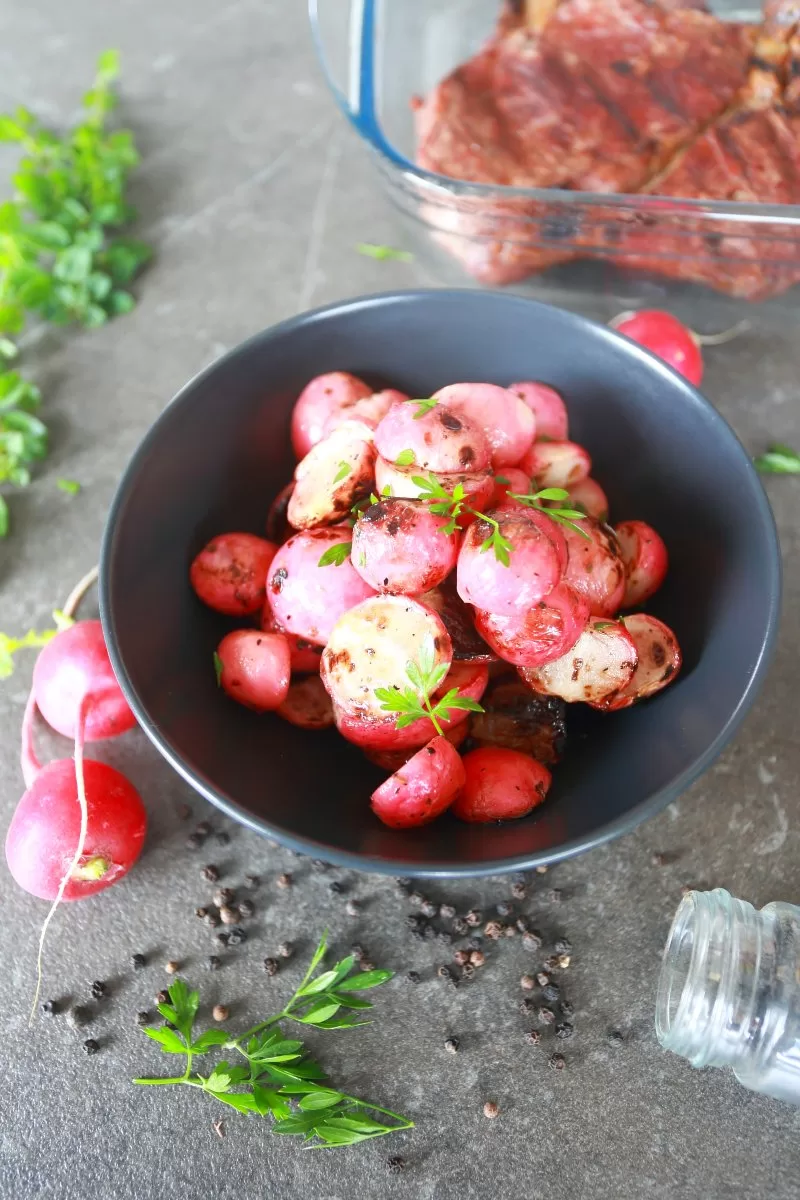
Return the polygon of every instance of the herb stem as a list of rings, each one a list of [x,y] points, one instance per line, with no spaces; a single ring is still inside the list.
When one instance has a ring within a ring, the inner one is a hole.
[[[187,1075],[171,1077],[134,1078],[132,1082],[139,1085],[156,1086],[167,1085],[184,1084],[204,1090],[203,1084],[187,1077]]]

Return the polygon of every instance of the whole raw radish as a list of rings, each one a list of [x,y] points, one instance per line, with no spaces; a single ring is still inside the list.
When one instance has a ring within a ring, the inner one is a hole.
[[[625,572],[625,589],[621,607],[631,608],[642,604],[660,588],[666,576],[668,568],[668,554],[666,546],[657,532],[643,521],[633,520],[618,524],[614,529]]]
[[[357,711],[347,711],[334,703],[334,713],[337,729],[345,739],[366,750],[396,752],[421,746],[431,738],[434,728],[429,717],[420,718],[397,729],[397,714],[381,710],[378,716]],[[450,690],[456,689],[459,698],[479,702],[488,684],[488,665],[481,663],[454,663],[440,686],[431,696],[431,703],[434,708]],[[466,728],[469,712],[464,708],[449,707],[446,714],[439,713],[437,721],[444,736],[448,736],[462,725]]]
[[[289,690],[291,672],[290,649],[287,639],[281,634],[248,629],[232,631],[222,639],[217,648],[215,661],[219,684],[228,696],[245,706],[260,712],[275,709],[285,700]]]
[[[462,760],[465,777],[460,793],[452,806],[453,815],[466,822],[489,822],[519,818],[526,815],[545,799],[551,783],[551,774],[543,764],[516,750],[497,747],[484,747],[470,751]]]
[[[516,750],[529,755],[548,767],[556,763],[562,758],[566,741],[565,704],[559,698],[535,694],[517,676],[498,680],[488,688],[482,699],[483,712],[470,714],[469,734],[476,746],[495,746]]]
[[[536,691],[561,698],[568,703],[585,702],[597,707],[604,707],[630,683],[637,665],[638,653],[632,637],[621,623],[593,617],[572,648],[559,659],[535,668],[521,667],[519,672],[524,681]]]
[[[513,467],[505,467],[502,472],[494,477],[495,488],[490,501],[490,508],[507,507],[512,507],[521,503],[508,494],[515,493],[523,495],[531,493],[531,480],[523,471]]]
[[[211,540],[195,558],[190,566],[190,581],[198,597],[207,605],[216,611],[231,616],[243,616],[259,611],[265,599],[267,573],[278,548],[274,543],[248,533],[233,532],[221,534]]]
[[[32,692],[40,712],[49,725],[63,736],[74,739],[77,732],[79,708],[86,700],[85,739],[91,741],[118,736],[135,726],[135,718],[114,675],[99,619],[79,621],[60,632],[43,647],[34,666]]]
[[[561,578],[561,565],[552,539],[544,533],[523,507],[496,509],[488,515],[497,523],[499,534],[510,546],[499,559],[492,547],[485,547],[496,529],[482,518],[477,519],[466,532],[458,555],[457,576],[457,591],[462,600],[483,610],[502,615],[518,615],[528,610],[549,595]]]
[[[375,430],[375,445],[379,454],[389,462],[398,462],[403,465],[414,465],[420,470],[446,473],[482,471],[490,466],[491,451],[488,439],[482,427],[465,415],[452,411],[443,403],[419,414],[412,403],[393,406]]]
[[[582,446],[570,441],[547,441],[535,443],[520,461],[518,466],[533,479],[539,488],[547,488],[554,487],[568,489],[589,476],[591,469],[591,459],[588,453]]]
[[[289,645],[292,674],[318,674],[319,670],[322,651],[322,646],[287,632],[276,620],[268,599],[262,611],[261,622],[261,629],[267,633],[281,633]]]
[[[591,517],[601,522],[606,522],[609,514],[609,506],[607,497],[604,491],[597,481],[590,477],[588,477],[567,489],[570,505],[575,508],[581,510]]]
[[[294,489],[294,480],[281,489],[273,501],[268,511],[265,529],[268,540],[279,546],[285,542],[296,531],[289,523],[287,514],[289,502]]]
[[[433,397],[444,403],[451,411],[469,418],[484,430],[491,446],[492,463],[495,468],[517,465],[530,448],[536,433],[535,417],[528,405],[506,388],[487,383],[456,383],[440,388]]]
[[[286,697],[277,710],[277,714],[292,724],[304,729],[319,730],[334,727],[334,716],[332,702],[318,674],[292,680]]]
[[[406,394],[395,389],[387,389],[356,401],[332,413],[325,422],[323,428],[323,436],[327,436],[345,420],[358,420],[375,430],[392,407],[410,399]]]
[[[662,622],[647,614],[640,614],[623,617],[623,625],[635,644],[638,656],[636,668],[628,684],[599,706],[611,712],[628,707],[660,691],[673,682],[682,665],[681,651],[676,637],[672,630]]]
[[[354,505],[371,491],[374,479],[375,448],[372,442],[372,431],[361,422],[346,421],[315,445],[297,466],[295,473],[295,486],[288,503],[287,516],[291,525],[298,530],[334,524],[348,516]]]
[[[476,609],[474,616],[477,631],[500,658],[517,666],[535,667],[560,658],[574,645],[583,631],[589,618],[589,605],[569,584],[562,581],[549,594],[545,600],[522,612],[511,615],[492,614]]]
[[[563,530],[569,553],[569,561],[563,578],[586,599],[592,614],[598,616],[614,616],[622,605],[626,586],[625,571],[615,533],[610,527],[588,517],[575,523],[590,536],[584,537],[573,528],[565,526]]]
[[[364,756],[375,765],[385,770],[393,773],[400,769],[417,751],[418,747],[398,750],[376,750],[367,748],[363,749]],[[447,730],[443,736],[457,749],[466,739],[469,733],[468,723],[462,723],[451,730]]]
[[[373,811],[386,825],[396,829],[408,828],[428,823],[445,811],[454,800],[463,784],[465,775],[462,760],[457,751],[445,737],[435,737],[372,793],[371,802]]]
[[[342,527],[328,527],[298,533],[280,548],[271,565],[267,593],[272,612],[279,625],[290,634],[324,646],[334,626],[341,615],[374,593],[354,569],[349,556],[350,529]],[[320,566],[320,560],[337,547],[342,547],[343,557],[341,562]]]
[[[74,759],[60,759],[45,766],[38,772],[17,806],[7,834],[5,849],[9,869],[19,886],[40,899],[55,901],[67,869],[79,843],[81,817]],[[128,780],[114,768],[92,760],[84,760],[82,766],[87,813],[86,831],[79,860],[69,872],[60,899],[77,900],[104,890],[126,874],[139,856],[146,832],[146,814],[140,797]]]
[[[372,395],[372,389],[357,377],[346,372],[332,372],[315,377],[304,388],[294,406],[291,422],[291,437],[293,449],[298,459],[302,459],[325,434],[326,423],[334,416]]]
[[[411,685],[407,669],[410,662],[419,662],[423,647],[433,655],[433,667],[451,668],[452,648],[449,636],[439,616],[416,600],[404,596],[374,595],[342,614],[332,628],[322,657],[321,678],[335,704],[350,714],[382,721],[387,715],[375,693],[376,688],[407,690]]]
[[[420,468],[412,466],[406,467],[391,463],[378,455],[375,465],[375,477],[376,491],[381,498],[387,496],[415,499],[426,493],[428,475],[432,475],[451,495],[458,483],[464,488],[466,504],[481,511],[488,505],[495,488],[494,477],[490,471],[471,473],[421,473]],[[475,518],[465,511],[458,520],[460,528],[464,528]]]
[[[412,595],[418,595],[441,583],[455,566],[458,552],[459,534],[444,533],[446,518],[434,515],[423,501],[387,497],[361,512],[354,528],[351,556],[353,566],[365,581],[378,592]]]
[[[558,391],[542,383],[529,381],[511,384],[508,390],[524,402],[534,414],[535,418],[537,440],[563,441],[568,439],[568,415],[566,406]]]

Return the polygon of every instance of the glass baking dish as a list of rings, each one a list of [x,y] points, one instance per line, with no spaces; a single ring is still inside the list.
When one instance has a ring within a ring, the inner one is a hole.
[[[674,286],[708,295],[708,286],[737,298],[755,300],[785,292],[800,276],[800,205],[770,205],[671,198],[659,195],[603,194],[567,190],[519,188],[463,182],[422,169],[414,161],[413,102],[479,49],[494,30],[501,0],[309,0],[312,27],[323,68],[340,108],[373,152],[392,202],[439,250],[439,266],[449,257],[457,271],[486,286],[513,285],[534,277],[538,289],[554,280],[568,290],[609,289],[609,267],[624,272],[624,279],[672,281]],[[761,12],[720,0],[710,6],[724,19],[759,22]]]

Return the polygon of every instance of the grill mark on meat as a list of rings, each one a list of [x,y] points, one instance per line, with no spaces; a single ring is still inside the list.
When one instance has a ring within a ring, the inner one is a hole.
[[[603,108],[611,119],[624,131],[627,136],[635,145],[639,145],[642,140],[640,132],[617,103],[602,91],[598,80],[594,78],[591,70],[587,69],[583,77],[585,83],[591,90],[597,101]]]

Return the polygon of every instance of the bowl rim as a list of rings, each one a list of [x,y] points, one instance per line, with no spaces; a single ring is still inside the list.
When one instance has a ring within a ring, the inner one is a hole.
[[[465,878],[505,874],[563,861],[628,833],[676,799],[703,774],[733,738],[753,704],[763,682],[775,650],[780,614],[782,586],[782,559],[774,515],[762,483],[745,448],[731,426],[704,395],[659,358],[616,331],[569,310],[516,294],[465,288],[423,288],[376,293],[344,299],[300,313],[258,331],[195,374],[174,395],[144,435],[122,473],[107,516],[101,543],[98,589],[100,617],[114,673],[140,727],[170,766],[197,792],[232,819],[302,855],[323,859],[333,865],[385,875],[409,875],[419,878]],[[739,457],[755,488],[756,505],[768,545],[769,573],[764,582],[769,594],[768,614],[759,649],[746,687],[716,739],[670,783],[598,830],[562,844],[557,848],[473,864],[444,861],[425,863],[403,859],[388,860],[337,849],[308,837],[301,837],[256,816],[193,771],[172,747],[151,719],[128,674],[121,654],[110,596],[110,574],[116,536],[117,521],[137,473],[175,408],[188,401],[196,386],[214,374],[222,364],[249,353],[254,344],[278,339],[306,325],[340,315],[396,304],[415,304],[435,296],[443,303],[456,299],[479,304],[494,303],[549,311],[554,308],[581,333],[588,327],[612,343],[624,342],[626,350],[668,378],[677,377],[711,417],[719,433]]]

